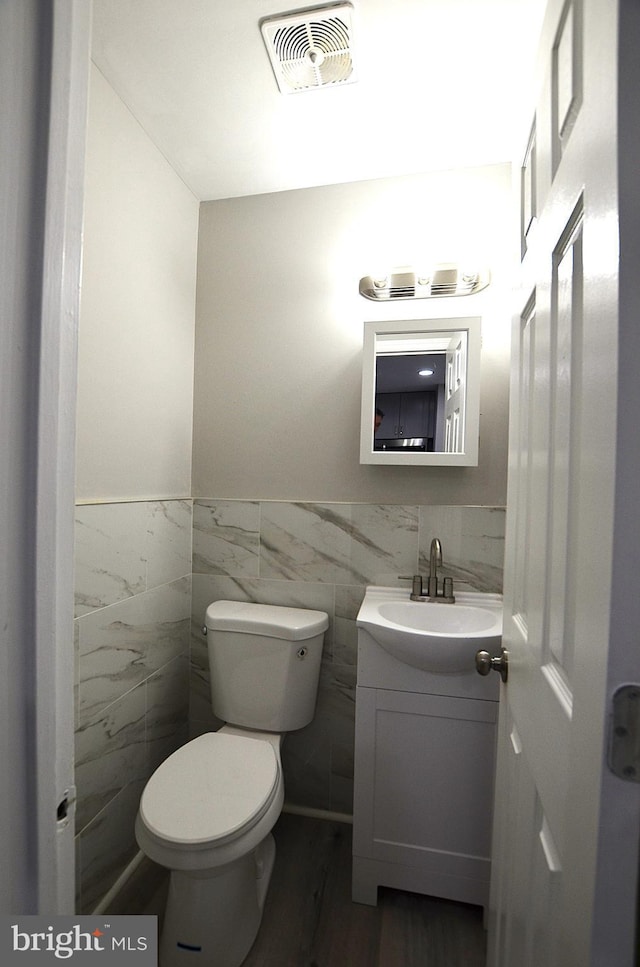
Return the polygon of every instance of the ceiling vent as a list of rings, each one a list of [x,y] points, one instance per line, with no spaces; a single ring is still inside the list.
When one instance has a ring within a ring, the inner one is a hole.
[[[344,85],[356,81],[353,59],[353,8],[351,3],[335,3],[290,14],[267,18],[260,23],[263,37],[280,91],[285,94]]]
[[[441,263],[432,267],[431,271],[417,271],[411,268],[397,269],[388,273],[365,277],[360,280],[359,287],[360,295],[374,301],[380,301],[396,299],[413,299],[470,295],[480,291],[490,284],[490,271],[485,268],[480,269],[461,267],[454,263]]]

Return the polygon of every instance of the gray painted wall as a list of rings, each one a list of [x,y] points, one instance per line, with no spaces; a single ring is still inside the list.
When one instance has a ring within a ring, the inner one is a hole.
[[[79,336],[77,482],[77,500],[190,497],[195,277],[198,204],[97,69],[93,66],[90,86],[81,321]]]
[[[506,498],[506,472],[510,311],[507,303],[512,247],[509,166],[443,172],[211,202],[201,205],[199,240],[195,369],[193,496],[253,499],[504,505]],[[358,464],[363,320],[378,318],[433,318],[438,316],[479,315],[483,317],[480,460],[478,468],[401,468],[366,466]],[[489,265],[494,279],[487,290],[474,296],[380,306],[358,296],[358,279],[384,265],[467,259]]]

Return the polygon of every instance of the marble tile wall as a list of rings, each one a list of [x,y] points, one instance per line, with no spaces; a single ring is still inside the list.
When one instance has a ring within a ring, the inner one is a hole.
[[[289,802],[342,813],[352,813],[354,724],[357,639],[355,620],[367,584],[398,584],[398,576],[427,572],[431,538],[438,536],[443,544],[443,575],[453,577],[455,589],[501,592],[504,542],[504,507],[422,506],[196,499],[193,508],[193,588],[190,721],[191,735],[217,727],[210,705],[206,640],[201,631],[208,602],[224,598],[326,610],[329,616],[317,708],[313,722],[306,728],[288,736],[283,747],[286,795]]]
[[[191,564],[192,508],[190,500],[161,500],[77,506],[76,518],[76,607],[75,630],[76,666],[76,802],[77,913],[89,913],[137,851],[133,830],[139,799],[145,781],[160,762],[188,738],[189,670],[189,634],[191,603]]]

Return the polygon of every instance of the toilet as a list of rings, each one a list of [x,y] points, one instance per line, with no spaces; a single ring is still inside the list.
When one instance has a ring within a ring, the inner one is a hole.
[[[305,727],[314,716],[323,642],[329,619],[325,612],[252,603],[219,600],[209,605],[206,615],[212,706],[215,715],[226,723],[219,730],[198,736],[169,756],[151,776],[142,794],[135,829],[138,846],[150,859],[172,871],[159,951],[160,967],[184,967],[198,963],[211,967],[240,967],[257,935],[275,856],[275,844],[271,831],[283,807],[284,789],[280,753],[284,733]]]

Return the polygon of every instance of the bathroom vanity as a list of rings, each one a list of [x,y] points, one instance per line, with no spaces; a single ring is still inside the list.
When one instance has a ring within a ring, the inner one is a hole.
[[[354,901],[375,906],[380,885],[481,905],[488,907],[495,748],[499,690],[497,676],[481,679],[471,658],[468,670],[431,672],[401,660],[380,645],[359,619],[356,706],[355,767],[352,894]],[[501,608],[499,596],[489,595],[495,604]],[[446,603],[429,607],[447,608]]]

